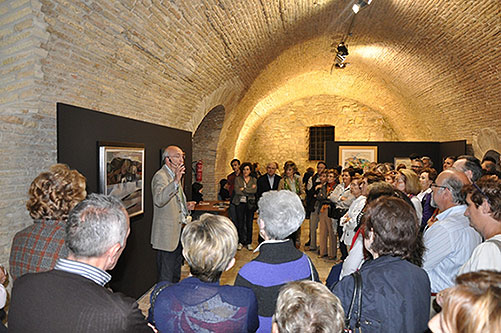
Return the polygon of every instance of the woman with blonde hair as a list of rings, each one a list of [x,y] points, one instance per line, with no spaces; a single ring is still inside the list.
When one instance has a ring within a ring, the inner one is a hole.
[[[174,285],[166,281],[158,283],[150,297],[151,306],[149,312],[148,320],[161,332],[255,332],[259,326],[256,297],[251,289],[235,286],[220,285],[219,280],[223,272],[234,266],[238,240],[237,231],[231,220],[223,216],[208,214],[203,214],[200,219],[186,225],[181,236],[181,241],[183,248],[183,255],[189,265],[191,276]]]
[[[66,164],[55,164],[50,167],[48,171],[43,172],[34,179],[30,186],[28,193],[29,197],[26,206],[35,223],[18,232],[14,237],[10,257],[10,275],[15,279],[27,273],[51,270],[59,257],[64,258],[68,255],[68,249],[65,243],[65,232],[66,222],[70,210],[86,197],[86,178],[76,170],[71,170]]]
[[[403,192],[410,198],[413,205],[416,211],[419,221],[422,221],[423,210],[421,202],[417,196],[420,192],[421,188],[418,175],[412,170],[408,169],[400,169],[395,179],[394,186],[397,189]]]
[[[501,332],[501,272],[489,271],[478,271],[468,273],[461,275],[456,278],[457,285],[443,291],[437,296],[437,300],[442,307],[442,311],[431,319],[428,324],[430,329],[433,333],[472,333],[481,332],[490,333]]]
[[[305,192],[304,185],[298,171],[297,165],[292,161],[287,161],[284,165],[284,171],[283,176],[280,180],[278,187],[278,190],[287,190],[293,192],[297,194],[301,200],[305,200]],[[300,245],[301,231],[301,227],[291,235],[291,238],[295,244],[298,249]]]

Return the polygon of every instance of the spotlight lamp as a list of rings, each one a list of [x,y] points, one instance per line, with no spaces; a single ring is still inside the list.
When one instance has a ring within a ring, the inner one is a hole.
[[[372,0],[358,0],[352,7],[353,12],[356,14],[362,9],[371,4]]]

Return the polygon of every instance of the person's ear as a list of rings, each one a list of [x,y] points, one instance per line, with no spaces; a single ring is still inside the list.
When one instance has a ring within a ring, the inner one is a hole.
[[[234,265],[236,261],[235,258],[232,258],[230,262],[228,264],[225,270],[226,271],[230,270]]]
[[[106,265],[107,263],[107,267],[111,267],[110,269],[114,267],[121,253],[121,248],[123,247],[119,244],[121,243],[116,243],[106,251],[107,258]]]
[[[483,200],[482,204],[479,207],[480,212],[485,215],[490,214],[491,210],[489,205],[487,201],[488,200]]]

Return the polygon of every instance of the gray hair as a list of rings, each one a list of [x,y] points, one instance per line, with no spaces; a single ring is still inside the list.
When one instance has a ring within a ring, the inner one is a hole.
[[[423,161],[427,160],[428,161],[430,162],[430,167],[433,166],[433,162],[430,157],[426,156],[424,156],[420,159]]]
[[[298,229],[305,218],[305,211],[302,203],[298,195],[288,190],[283,190],[281,191],[269,191],[264,193],[258,203],[259,213],[259,219],[264,223],[264,230],[271,239],[280,240],[284,239]]]
[[[167,149],[168,148],[166,148],[162,150],[162,164],[165,164],[165,160],[169,155]]]
[[[70,212],[66,226],[66,243],[70,251],[77,257],[98,257],[102,255],[115,244],[119,243],[124,246],[126,235],[128,231],[128,222],[127,213],[121,201],[115,197],[98,194],[90,194],[87,199],[81,202]]]
[[[483,174],[480,162],[478,159],[472,156],[468,155],[460,155],[455,163],[456,167],[454,168],[462,172],[471,171],[472,175],[472,182],[476,182]],[[462,166],[458,166],[457,162],[459,161],[463,161],[464,159],[464,163]]]
[[[443,186],[449,189],[451,193],[452,197],[454,203],[459,204],[465,204],[466,202],[464,193],[461,191],[464,185],[464,183],[457,177],[453,175],[450,176],[444,179],[441,186]]]
[[[279,333],[292,332],[312,332],[335,333],[343,332],[344,326],[344,312],[340,301],[327,287],[320,283],[307,280],[288,282],[281,290],[278,297],[276,307],[276,311],[273,317],[273,321],[277,324]]]

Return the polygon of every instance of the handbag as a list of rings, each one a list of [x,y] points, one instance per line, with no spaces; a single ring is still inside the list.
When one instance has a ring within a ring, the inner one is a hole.
[[[165,289],[173,284],[167,281],[163,281],[159,283],[158,283],[154,290],[153,291],[150,296],[150,308],[148,311],[149,315],[148,316],[148,321],[154,325],[156,324],[155,321],[154,312],[156,300],[160,293]]]
[[[343,332],[357,332],[362,333],[361,326],[362,296],[362,278],[360,272],[356,270],[352,275],[354,279],[354,288],[352,297],[348,313],[346,314],[345,323],[345,328]],[[354,328],[351,327],[351,321],[353,314],[353,310],[355,306],[355,300],[357,304],[357,309],[356,313],[357,317]]]

